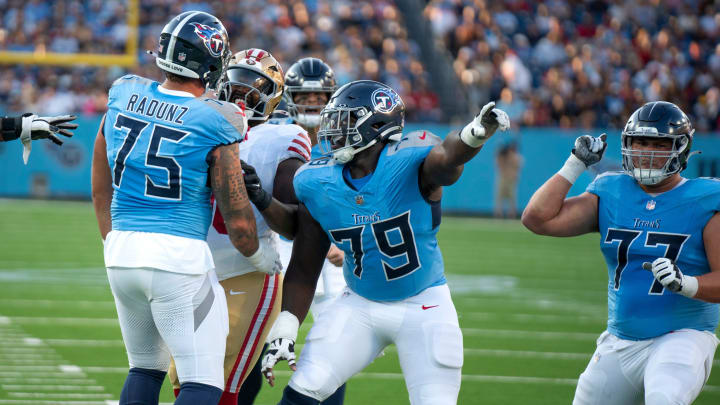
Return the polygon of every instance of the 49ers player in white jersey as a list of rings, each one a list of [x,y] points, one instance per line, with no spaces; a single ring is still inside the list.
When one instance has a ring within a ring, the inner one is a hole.
[[[297,204],[292,184],[295,171],[310,158],[311,143],[306,131],[299,126],[290,124],[280,125],[268,124],[267,120],[282,98],[284,83],[282,68],[269,52],[258,49],[248,49],[235,54],[219,87],[219,99],[236,103],[244,106],[250,128],[244,142],[240,144],[240,159],[254,167],[256,173],[268,194],[285,203]],[[282,275],[257,272],[248,261],[234,250],[225,229],[225,222],[216,208],[207,240],[211,250],[218,278],[225,291],[228,308],[230,331],[227,339],[225,362],[225,387],[219,405],[236,405],[238,401],[238,391],[259,357],[267,335],[280,310]],[[255,205],[258,238],[261,242],[275,246],[276,236]],[[176,389],[177,385],[172,368],[170,374]]]

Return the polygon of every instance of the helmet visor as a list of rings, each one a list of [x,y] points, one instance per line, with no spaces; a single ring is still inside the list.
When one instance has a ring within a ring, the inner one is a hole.
[[[276,91],[276,86],[275,82],[260,73],[250,70],[242,68],[234,68],[230,67],[227,71],[226,91],[228,95],[228,101],[238,104],[243,103],[246,110],[252,112],[249,119],[262,119],[265,115],[265,109],[266,103]]]

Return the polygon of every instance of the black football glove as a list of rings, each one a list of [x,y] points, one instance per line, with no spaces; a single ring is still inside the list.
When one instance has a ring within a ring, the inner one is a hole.
[[[266,192],[262,187],[261,181],[253,166],[241,160],[241,164],[246,190],[249,198],[259,211],[265,210],[270,204],[272,200],[272,195]]]

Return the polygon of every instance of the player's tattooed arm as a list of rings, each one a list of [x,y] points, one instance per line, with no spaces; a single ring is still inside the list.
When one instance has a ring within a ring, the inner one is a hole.
[[[300,202],[298,209],[298,229],[297,236],[293,244],[293,250],[284,281],[282,303],[282,310],[291,312],[302,323],[310,307],[315,291],[318,278],[320,274],[330,245],[330,241],[320,225],[311,215],[305,206]]]
[[[228,232],[229,237],[233,245],[245,256],[251,256],[258,250],[259,244],[257,234],[255,218],[245,188],[237,144],[217,146],[209,155],[210,175],[211,187]]]
[[[716,303],[720,302],[720,212],[716,212],[706,225],[703,231],[703,240],[706,254],[711,272],[697,277],[698,281],[698,290],[696,294],[693,298]]]
[[[102,130],[105,120],[103,116],[96,138],[94,147],[91,173],[92,199],[95,212],[101,236],[103,241],[112,228],[111,215],[110,209],[113,195],[112,176],[107,158],[106,143]]]

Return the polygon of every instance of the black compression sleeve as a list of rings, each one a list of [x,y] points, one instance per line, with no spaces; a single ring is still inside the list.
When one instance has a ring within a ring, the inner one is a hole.
[[[10,141],[19,138],[21,134],[22,128],[22,117],[4,117],[0,119],[0,141]]]

